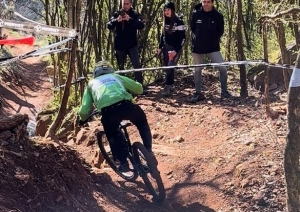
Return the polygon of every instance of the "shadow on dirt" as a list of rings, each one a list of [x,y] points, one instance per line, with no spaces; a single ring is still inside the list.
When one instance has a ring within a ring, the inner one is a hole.
[[[218,172],[218,174],[213,177],[205,176],[203,180],[199,181],[199,178],[195,178],[196,173],[202,172],[200,170],[196,170],[194,174],[187,174],[185,178],[182,182],[175,184],[173,188],[169,189],[168,194],[169,204],[175,209],[171,211],[189,211],[196,212],[200,211],[207,212],[214,212],[215,210],[211,208],[201,204],[201,201],[205,201],[207,193],[202,193],[202,188],[209,188],[214,190],[222,196],[230,198],[238,199],[239,197],[237,193],[232,193],[225,189],[224,190],[224,185],[228,182],[224,182],[224,179],[228,179],[228,177],[233,179],[235,174],[236,169],[234,168],[239,164],[232,164],[232,168],[228,171],[228,165],[223,169],[221,168]],[[181,189],[183,193],[188,194],[188,201],[193,203],[189,203],[188,206],[182,207],[178,202],[181,196],[180,193]],[[204,167],[210,165],[208,164],[205,165],[205,160],[198,161],[200,160],[196,160],[189,165],[184,169],[187,170],[194,169],[194,167],[200,167],[201,163]],[[258,153],[255,151],[250,151],[240,156],[238,161],[245,160],[253,155]],[[191,190],[193,192],[187,192]]]
[[[184,207],[185,206],[183,206],[178,203],[175,203],[171,204],[171,205],[174,210],[171,211],[180,212],[184,211],[195,212],[200,212],[198,211],[205,212],[216,212],[216,211],[206,206],[202,205],[199,203],[193,203],[189,205]]]
[[[205,100],[193,103],[189,100],[194,92],[194,81],[192,73],[185,74],[181,71],[176,72],[175,84],[175,91],[170,96],[166,97],[162,96],[163,85],[164,87],[163,80],[160,80],[149,85],[149,94],[140,98],[154,102],[152,105],[157,111],[163,112],[169,115],[175,115],[177,110],[184,108],[189,109],[192,107],[210,108],[211,107],[220,107],[225,110],[228,121],[225,120],[227,124],[236,127],[242,121],[252,118],[251,110],[255,110],[259,111],[265,106],[263,93],[260,92],[250,87],[248,88],[249,96],[246,98],[239,97],[237,90],[239,90],[239,79],[233,79],[228,86],[233,97],[227,99],[221,98],[220,91],[220,85],[219,80],[215,72],[207,72],[202,76],[203,92],[206,97]],[[276,101],[280,103],[278,94],[270,94],[271,102]],[[149,106],[146,101],[141,103],[141,105]],[[161,108],[161,106],[165,107],[168,109]],[[244,109],[248,107],[248,111]],[[243,110],[239,109],[243,107]]]
[[[10,66],[1,72],[1,78],[2,82],[0,86],[0,96],[3,100],[3,107],[4,109],[0,110],[0,115],[11,115],[13,114],[6,111],[15,111],[15,113],[19,113],[23,108],[28,108],[31,114],[35,115],[37,111],[36,110],[34,105],[29,102],[34,98],[38,98],[40,94],[41,89],[49,89],[42,86],[45,82],[47,78],[47,72],[41,72],[46,65],[45,63],[29,64],[24,63],[26,62],[19,61],[18,63]]]
[[[107,179],[103,179],[103,175],[99,177],[101,179],[98,183],[95,189],[103,199],[103,201],[110,205],[114,205],[119,211],[145,211],[154,212],[158,211],[165,212],[180,212],[184,211],[197,212],[201,211],[206,212],[212,212],[216,211],[212,209],[197,202],[185,206],[180,203],[180,201],[176,201],[176,198],[171,194],[165,201],[161,203],[157,203],[152,201],[152,196],[148,194],[147,189],[143,183],[139,181],[133,182],[120,181],[112,182],[109,177],[104,177]]]
[[[239,83],[239,79],[232,79],[228,85],[229,90],[232,94],[233,98],[227,99],[221,98],[220,93],[220,85],[218,77],[215,71],[205,71],[202,76],[202,80],[203,92],[206,96],[206,100],[195,103],[190,102],[190,98],[195,91],[194,84],[194,77],[192,71],[186,72],[179,70],[176,73],[174,87],[175,85],[175,90],[169,97],[164,97],[162,94],[164,83],[163,78],[149,85],[149,93],[143,98],[151,100],[155,102],[164,103],[174,107],[180,107],[189,108],[200,104],[203,105],[214,105],[227,106],[228,108],[235,107],[241,105],[245,105],[253,107],[257,106],[257,103],[263,104],[262,101],[263,97],[263,93],[260,92],[251,87],[248,88],[249,96],[250,97],[244,98],[239,97],[240,94],[238,93],[240,89]],[[278,101],[279,99],[278,95],[270,94],[271,101]],[[230,77],[228,78],[234,78],[234,75],[228,73]]]
[[[17,63],[7,67],[5,71],[2,71],[2,76],[1,76],[4,81],[4,82],[8,83],[10,88],[15,90],[19,93],[25,95],[27,94],[22,89],[24,86],[32,91],[36,91],[41,88],[41,86],[45,80],[46,76],[47,78],[47,73],[42,71],[46,66],[45,62],[40,63],[28,64],[22,61],[18,61]]]
[[[45,212],[56,211],[77,211],[78,208],[82,211],[100,211],[101,208],[93,197],[89,176],[86,172],[81,160],[76,152],[63,145],[58,145],[49,141],[42,141],[37,137],[35,141],[25,138],[18,141],[12,141],[8,140],[9,145],[1,146],[2,157],[0,157],[0,176],[1,182],[0,201],[1,211],[41,211]]]
[[[3,101],[3,105],[4,107],[8,107],[12,110],[14,110],[17,114],[20,110],[20,108],[25,107],[31,108],[34,109],[34,105],[24,100],[19,98],[16,94],[1,85],[0,86],[0,96],[6,96],[4,97],[6,98],[2,97]],[[13,102],[14,102],[19,105],[19,107],[18,109],[14,109],[11,104],[8,103],[8,99],[9,100]],[[1,110],[0,113],[2,112],[5,113],[5,112]]]

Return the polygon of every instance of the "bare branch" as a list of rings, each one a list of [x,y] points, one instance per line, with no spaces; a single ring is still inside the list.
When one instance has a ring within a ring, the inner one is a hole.
[[[291,16],[292,14],[296,14],[300,13],[300,8],[293,8],[283,11],[280,12],[275,14],[268,15],[264,15],[259,18],[258,22],[262,23],[261,24],[265,22],[271,22],[277,19],[287,16]]]

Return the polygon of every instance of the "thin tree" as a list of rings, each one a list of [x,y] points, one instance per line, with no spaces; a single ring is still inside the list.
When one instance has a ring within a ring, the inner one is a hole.
[[[243,61],[245,60],[245,57],[243,47],[243,39],[242,28],[243,24],[242,7],[242,2],[241,0],[237,0],[237,7],[238,21],[236,29],[237,37],[237,42],[238,52],[237,59]],[[247,83],[246,70],[245,65],[241,65],[240,68],[240,83],[241,89],[240,96],[243,97],[247,97],[248,95]]]
[[[78,44],[77,39],[74,39],[72,44],[72,49],[70,59],[70,65],[68,74],[61,103],[58,113],[55,119],[49,128],[45,136],[46,137],[50,137],[55,140],[55,135],[56,131],[59,127],[66,113],[68,101],[70,94],[70,89],[76,65],[76,60],[77,52],[76,54]],[[68,3],[68,23],[69,27],[74,27],[76,23],[79,24],[79,20],[75,21],[75,16],[77,20],[80,16],[75,13],[80,13],[81,9],[81,0],[69,0]],[[76,5],[76,7],[73,6]]]
[[[300,50],[297,57],[296,65],[293,71],[291,79],[289,86],[288,97],[288,132],[286,141],[286,145],[284,155],[284,165],[285,177],[287,189],[287,208],[289,212],[294,212],[299,211],[300,207],[300,179],[299,166],[300,144],[299,140],[300,136]]]

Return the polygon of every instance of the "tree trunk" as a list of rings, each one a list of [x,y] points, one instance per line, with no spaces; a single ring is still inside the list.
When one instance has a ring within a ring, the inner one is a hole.
[[[300,180],[299,164],[300,144],[299,140],[300,134],[300,130],[299,126],[300,120],[300,52],[298,52],[297,60],[296,65],[293,71],[289,87],[288,98],[288,132],[286,141],[286,145],[284,155],[284,166],[285,176],[287,191],[287,208],[289,212],[299,211],[300,205],[300,188],[299,184]]]
[[[61,105],[59,109],[58,113],[54,121],[49,128],[45,136],[46,137],[50,137],[54,139],[55,133],[56,131],[59,127],[62,121],[64,116],[66,113],[68,101],[70,95],[70,91],[71,83],[73,78],[73,74],[75,70],[76,57],[77,41],[78,40],[73,40],[71,55],[71,59],[70,57],[71,62],[70,67],[67,78],[62,98]]]
[[[269,114],[270,114],[270,106],[269,89],[269,67],[267,64],[265,67],[265,80],[264,78],[265,84],[265,95],[266,113]],[[262,27],[263,31],[262,33],[263,35],[263,42],[264,58],[266,61],[267,62],[269,61],[268,54],[268,43],[267,28],[267,23],[263,23]]]
[[[228,13],[225,15],[227,15],[228,23],[228,34],[226,44],[227,49],[225,53],[225,57],[227,61],[229,61],[231,60],[232,46],[233,33],[234,12],[234,8],[235,8],[231,1],[229,1],[227,2],[228,6]]]
[[[277,21],[276,24],[273,25],[276,33],[277,38],[280,48],[281,52],[281,56],[282,64],[289,64],[290,62],[290,57],[286,48],[286,44],[285,29],[283,24],[281,21]],[[285,69],[283,71],[284,82],[285,84],[285,88],[288,89],[290,77],[290,73],[289,70]]]
[[[237,5],[238,21],[236,29],[237,34],[237,38],[238,56],[238,60],[244,61],[245,59],[243,48],[243,43],[242,26],[243,22],[242,11],[242,2],[243,1],[239,0],[237,1]],[[240,96],[245,98],[246,97],[248,96],[247,83],[246,70],[245,65],[241,65],[240,68],[240,83],[241,89]]]
[[[296,23],[297,19],[297,15],[293,13],[293,21],[294,19],[293,28],[294,34],[297,48],[298,52],[300,49],[300,40],[299,25]],[[292,60],[291,62],[293,62]]]
[[[55,134],[61,123],[65,114],[66,114],[67,107],[68,101],[70,95],[70,91],[71,83],[73,79],[73,75],[75,71],[76,65],[76,59],[78,42],[77,39],[73,39],[72,47],[70,59],[70,66],[65,85],[62,99],[60,108],[59,109],[58,113],[55,119],[49,128],[45,136],[46,137],[50,137],[55,140]],[[70,26],[68,27],[72,27],[74,20],[75,15],[71,15],[73,22],[70,21],[68,22]],[[75,8],[77,12],[80,12],[81,10],[80,8],[76,8],[75,7],[73,12],[72,10],[72,14],[75,10]],[[73,0],[68,1],[72,7],[74,4]],[[78,6],[78,4],[75,5]],[[77,0],[80,1],[82,0]]]

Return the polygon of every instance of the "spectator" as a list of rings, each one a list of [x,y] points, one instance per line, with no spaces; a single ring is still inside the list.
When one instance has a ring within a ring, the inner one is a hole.
[[[224,32],[224,22],[223,15],[214,8],[213,4],[215,0],[201,0],[201,3],[197,4],[195,7],[191,17],[190,26],[192,33],[192,43],[191,48],[194,64],[202,64],[205,54],[212,62],[217,63],[224,62],[223,58],[220,52],[220,39]],[[202,81],[202,67],[196,67],[194,75],[195,87],[196,92],[192,95],[191,102],[195,102],[206,99],[205,98],[201,91]],[[230,98],[231,96],[227,89],[227,69],[223,65],[218,67],[220,73],[219,77],[221,85],[221,98]]]
[[[135,69],[141,68],[140,65],[138,49],[137,30],[143,30],[144,26],[141,15],[136,11],[132,7],[132,0],[122,0],[122,8],[118,11],[114,13],[112,17],[107,24],[108,29],[115,30],[114,46],[117,62],[120,70],[124,70],[124,65],[126,60],[126,56],[129,55],[132,64]],[[137,72],[134,72],[136,82],[137,81],[143,85],[143,76],[141,71]]]
[[[162,51],[164,64],[166,66],[172,66],[176,65],[182,53],[182,47],[184,43],[185,39],[185,33],[186,31],[184,23],[181,18],[175,12],[175,6],[173,2],[168,2],[164,4],[163,25],[163,31],[160,40],[159,47],[156,54],[160,54]],[[174,90],[174,69],[166,69],[166,79],[164,88],[162,94],[166,96],[170,95]]]

